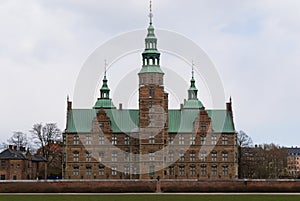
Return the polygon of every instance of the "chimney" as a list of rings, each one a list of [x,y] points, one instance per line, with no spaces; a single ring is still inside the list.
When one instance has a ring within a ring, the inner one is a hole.
[[[183,110],[183,104],[180,104],[180,110]]]
[[[9,145],[9,149],[12,150],[13,150],[13,145]]]
[[[68,111],[72,109],[72,103],[73,102],[69,101],[67,103],[67,109]]]
[[[119,110],[122,110],[122,103],[119,103]]]
[[[67,109],[68,111],[72,109],[72,101],[69,101],[69,96],[67,96]]]
[[[13,150],[17,150],[17,146],[13,146]]]
[[[22,146],[20,148],[21,153],[22,152],[26,152],[26,148]]]
[[[228,103],[226,103],[226,107],[227,111],[232,112],[232,100],[230,96],[230,99]]]

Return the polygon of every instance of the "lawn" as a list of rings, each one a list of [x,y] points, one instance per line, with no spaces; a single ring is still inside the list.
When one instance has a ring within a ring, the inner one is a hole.
[[[206,201],[300,201],[300,195],[187,195],[175,195],[177,194],[169,195],[162,195],[158,194],[154,195],[127,195],[121,194],[119,195],[0,195],[0,201],[61,201],[178,201],[197,201],[201,200]]]

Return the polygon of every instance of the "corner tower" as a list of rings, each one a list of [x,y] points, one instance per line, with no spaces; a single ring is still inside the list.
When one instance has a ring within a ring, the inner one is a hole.
[[[164,73],[160,67],[160,53],[157,48],[157,40],[152,20],[153,17],[152,12],[152,6],[150,0],[150,21],[147,35],[145,39],[145,49],[142,55],[142,68],[138,74],[139,78],[139,123],[140,145],[140,154],[144,156],[141,159],[141,170],[147,170],[149,173],[141,174],[141,179],[155,178],[159,176],[163,178],[162,166],[164,162],[163,155],[158,153],[166,143],[168,138],[168,95],[164,90]]]

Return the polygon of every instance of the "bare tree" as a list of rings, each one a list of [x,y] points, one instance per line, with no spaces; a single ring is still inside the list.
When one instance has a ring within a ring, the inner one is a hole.
[[[251,164],[246,164],[241,160],[243,159],[245,154],[244,151],[249,149],[246,149],[252,147],[253,143],[252,139],[246,133],[242,131],[239,131],[237,135],[238,149],[238,172],[239,178],[245,177],[245,171],[251,169],[251,168],[247,166]],[[251,172],[249,171],[248,171],[247,172]],[[248,176],[248,173],[247,174]]]
[[[41,123],[36,123],[38,124],[34,124],[32,129],[29,131],[32,133],[32,137],[34,141],[34,142],[41,151],[40,151],[42,156],[46,158],[48,160],[51,153],[49,152],[51,144],[51,143],[60,141],[61,136],[61,132],[60,130],[55,123],[46,123],[43,127],[43,124]]]
[[[253,142],[251,138],[251,137],[248,136],[245,132],[241,130],[241,131],[238,132],[237,136],[237,140],[239,147],[249,147],[253,146]]]
[[[20,132],[21,131],[17,131],[12,133],[14,134],[8,139],[7,138],[7,142],[3,142],[1,145],[1,149],[4,149],[8,147],[8,145],[12,145],[17,147],[19,149],[21,147],[27,148],[31,149],[32,147],[29,139],[26,133]]]

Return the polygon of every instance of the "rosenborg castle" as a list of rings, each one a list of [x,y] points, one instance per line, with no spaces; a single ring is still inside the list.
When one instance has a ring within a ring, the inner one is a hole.
[[[63,136],[64,151],[63,166],[63,179],[69,179],[189,179],[224,179],[237,178],[238,172],[236,134],[234,126],[231,102],[226,103],[226,109],[220,110],[206,109],[197,95],[196,81],[193,74],[190,79],[190,87],[187,91],[188,98],[179,109],[168,109],[168,95],[164,88],[164,73],[160,66],[160,53],[157,47],[157,42],[151,17],[145,42],[145,49],[142,55],[142,66],[138,74],[139,80],[138,93],[139,109],[132,109],[116,108],[109,95],[110,91],[107,78],[105,73],[100,91],[100,97],[90,109],[80,109],[72,108],[72,103],[68,99],[67,114],[67,124]]]

